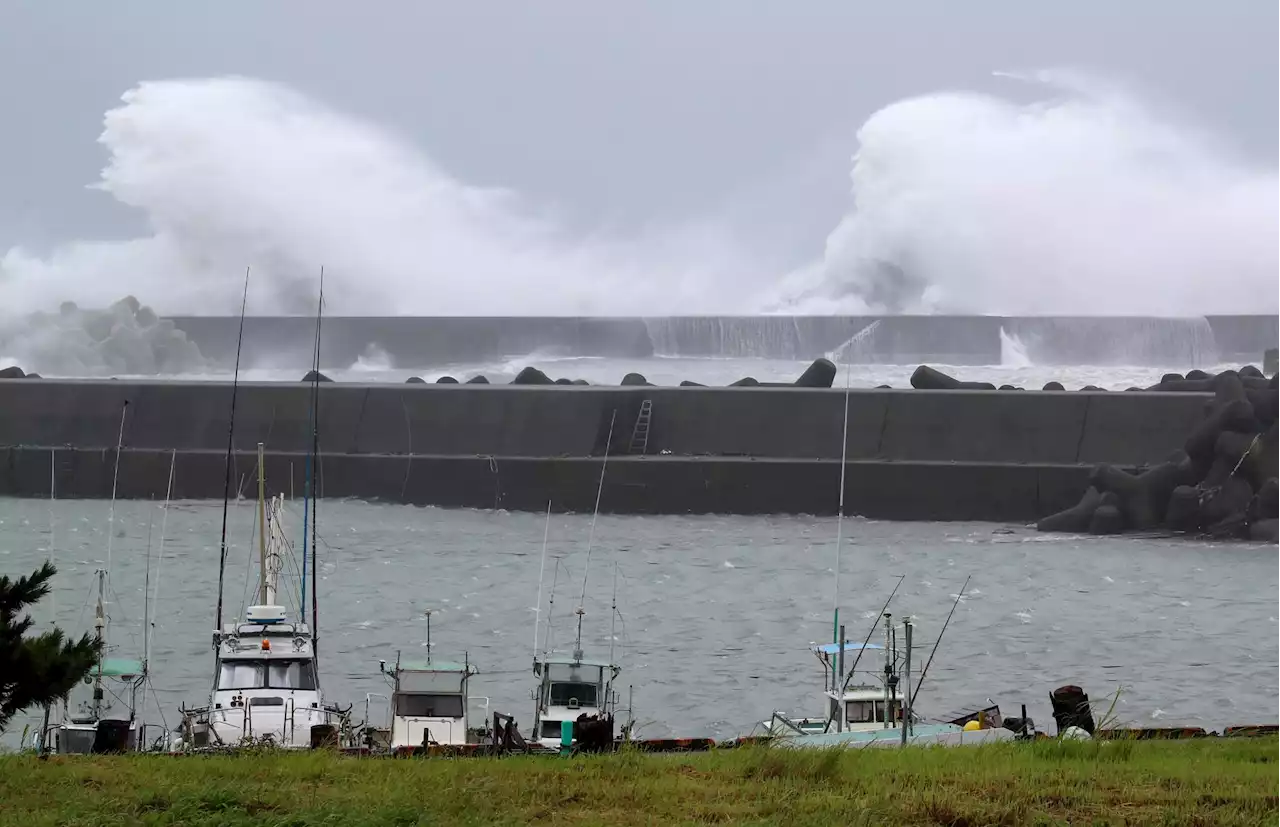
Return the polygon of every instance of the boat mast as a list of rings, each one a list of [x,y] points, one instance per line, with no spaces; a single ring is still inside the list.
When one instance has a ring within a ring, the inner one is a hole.
[[[270,605],[268,594],[267,527],[265,492],[264,453],[264,444],[260,441],[257,446],[258,474],[259,553],[260,573],[259,605]]]
[[[619,566],[615,559],[615,567],[613,583],[613,591],[611,609],[610,640],[609,645],[609,661],[611,667],[614,662],[614,654],[616,634],[617,604],[618,574]]]
[[[314,472],[315,483],[312,487],[311,525],[311,621],[313,659],[318,653],[318,591],[317,522],[320,469],[319,464],[319,392],[321,329],[324,301],[323,297],[324,271],[323,265],[320,270],[320,279],[316,329],[315,354],[315,372],[313,376],[312,415],[313,430],[311,451],[314,456]],[[306,551],[304,546],[303,553],[305,559]]]
[[[901,726],[902,727],[901,744],[906,745],[908,735],[913,726],[912,715],[912,702],[914,695],[911,691],[911,654],[913,635],[913,625],[910,617],[904,617],[904,636],[905,650],[903,675],[904,673],[904,707]]]
[[[56,498],[56,448],[50,448],[50,490],[49,513],[49,537],[48,560],[51,566],[55,564],[56,544],[55,502]],[[47,747],[47,739],[51,709],[51,704],[45,703],[43,713],[43,720],[39,740],[39,753],[43,756]],[[50,594],[51,618],[51,626],[56,628],[57,616],[56,592],[51,589]]]
[[[151,541],[154,519],[154,508],[153,505],[149,517],[146,551],[146,559],[144,579],[144,603],[143,632],[144,636],[142,665],[143,669],[143,676],[145,680],[146,670],[150,648],[150,598],[151,576]]]
[[[165,501],[159,545],[156,563],[156,573],[152,593],[143,598],[148,601],[145,605],[149,608],[149,601],[158,601],[160,586],[160,578],[167,535],[167,518],[172,495],[176,463],[176,449],[171,452],[171,464]],[[145,676],[149,674],[150,633],[154,622],[149,620],[145,625],[146,629],[146,642],[144,646],[143,670]]]
[[[312,439],[312,443],[308,445],[305,461],[304,476],[304,509],[302,529],[302,565],[300,610],[302,622],[307,622],[307,602],[309,565],[308,554],[308,539],[310,531],[311,505],[311,498],[313,483],[313,470],[315,460],[312,449],[315,441],[317,429],[315,424],[316,410],[317,383],[319,370],[320,322],[320,310],[318,307],[316,332],[313,342],[313,353],[310,367],[312,380],[308,398],[308,434]]]
[[[616,407],[612,412],[595,502],[592,519],[590,525],[587,552],[579,601],[576,613],[578,617],[577,626],[577,640],[574,653],[575,660],[581,660],[582,656],[581,636],[582,618],[585,613],[584,606],[588,581],[590,562],[594,544],[594,537],[600,506],[601,499],[617,412]]]
[[[106,618],[104,608],[104,601],[106,570],[100,568],[97,572],[98,586],[98,594],[95,612],[95,639],[98,649],[98,661],[94,681],[92,705],[92,714],[95,722],[100,720],[104,693],[102,681],[103,675],[103,664],[107,643]]]
[[[557,556],[553,570],[553,580],[550,591],[548,607],[548,615],[546,624],[544,630],[542,652],[542,660],[545,661],[549,655],[550,647],[550,642],[551,624],[553,616],[555,591],[558,584],[558,573],[560,565],[560,558]],[[535,672],[537,668],[537,660],[535,657]]]
[[[224,482],[224,495],[220,544],[218,590],[216,609],[216,621],[213,643],[216,652],[223,625],[223,599],[227,553],[227,526],[233,451],[233,441],[236,403],[238,390],[238,377],[242,347],[250,268],[246,267],[236,351],[228,428],[228,438],[225,459]]]
[[[892,639],[892,630],[891,613],[885,612],[884,616],[885,624],[885,653],[884,676],[884,703],[883,728],[890,728],[891,720],[891,681],[893,668]]]
[[[51,566],[55,563],[56,548],[55,533],[56,529],[55,514],[56,490],[56,448],[51,448],[50,453],[50,489],[49,512],[49,539],[48,560]],[[57,614],[56,591],[50,589],[51,625],[56,628]]]
[[[432,610],[427,608],[424,612],[425,616],[426,629],[425,636],[425,647],[427,651],[427,663],[431,665],[431,649],[432,645],[431,636],[431,618]]]
[[[850,398],[850,373],[849,366],[846,362],[845,372],[844,407],[842,425],[842,443],[839,483],[837,526],[833,591],[833,642],[838,646],[838,652],[843,652],[843,641],[839,632],[839,593],[842,545],[842,534],[845,500],[848,425]],[[839,688],[841,670],[833,657],[831,675],[831,689],[834,693]],[[838,707],[839,699],[833,701]]]
[[[108,577],[111,567],[114,535],[115,511],[120,461],[122,450],[123,435],[129,402],[126,398],[122,404],[120,421],[113,474],[112,493],[109,514],[109,528],[107,541],[106,560],[105,570]]]
[[[542,548],[537,599],[535,603],[535,626],[533,632],[533,658],[536,664],[538,657],[538,634],[540,622],[542,592],[544,581],[549,533],[549,528],[552,502],[549,498],[544,529],[544,537]]]

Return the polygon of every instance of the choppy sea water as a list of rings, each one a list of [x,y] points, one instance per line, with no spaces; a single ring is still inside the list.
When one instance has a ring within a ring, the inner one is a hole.
[[[967,575],[973,577],[932,665],[919,705],[937,713],[994,698],[1011,715],[1023,702],[1042,727],[1051,724],[1046,695],[1061,683],[1080,683],[1096,699],[1118,692],[1116,715],[1132,725],[1275,723],[1277,716],[1277,551],[1274,546],[1213,544],[1179,539],[1089,538],[1038,534],[1026,527],[989,524],[899,523],[845,520],[839,601],[850,638],[861,639],[900,574],[906,577],[890,611],[916,618],[918,670]],[[631,686],[641,736],[731,736],[749,732],[773,711],[818,713],[823,677],[808,645],[830,639],[836,530],[835,518],[605,516],[598,518],[586,586],[584,634],[588,654],[607,655],[611,629],[625,706]],[[320,640],[322,679],[328,697],[363,708],[367,693],[388,694],[377,660],[423,654],[424,612],[430,608],[435,654],[466,655],[482,669],[471,690],[527,726],[531,718],[531,661],[544,529],[549,535],[543,603],[555,585],[552,646],[570,649],[586,562],[591,515],[543,515],[325,501],[320,504]],[[160,504],[122,501],[115,506],[114,537],[107,502],[0,499],[0,574],[27,574],[51,554],[60,568],[53,593],[34,612],[38,630],[55,622],[69,632],[91,631],[94,572],[110,563],[110,639],[118,656],[141,656],[146,568],[158,597],[151,603],[153,693],[148,692],[145,720],[175,724],[178,704],[201,702],[210,686],[221,503],[185,502]],[[231,505],[226,603],[229,621],[244,607],[255,510],[249,501]],[[289,529],[299,539],[301,505],[291,503]],[[3,739],[11,745],[30,717],[20,717]],[[616,570],[618,612],[610,612]]]

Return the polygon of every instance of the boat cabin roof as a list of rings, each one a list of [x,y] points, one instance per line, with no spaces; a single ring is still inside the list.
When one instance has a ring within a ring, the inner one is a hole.
[[[400,662],[396,668],[401,672],[422,672],[461,673],[476,671],[476,667],[472,664],[454,661],[433,659],[429,661],[419,662]]]
[[[588,659],[589,658],[576,659],[571,656],[565,655],[549,655],[541,660],[542,664],[551,665],[588,666],[599,667],[605,669],[613,668],[614,665],[604,660]]]
[[[101,661],[101,674],[106,677],[130,678],[141,676],[144,671],[143,663],[139,660],[124,658],[106,658]],[[98,669],[94,669],[90,674],[97,674]]]
[[[830,690],[824,693],[826,697],[840,700],[844,702],[863,701],[874,701],[883,703],[885,699],[885,691],[883,686],[857,686],[846,689],[842,696],[835,692]],[[893,699],[896,703],[901,703],[902,699],[900,694]]]
[[[864,643],[856,641],[846,641],[843,645],[844,652],[857,652],[861,650],[882,650],[883,646],[872,643]],[[820,655],[829,655],[838,654],[842,646],[835,642],[831,643],[811,646],[811,650]]]

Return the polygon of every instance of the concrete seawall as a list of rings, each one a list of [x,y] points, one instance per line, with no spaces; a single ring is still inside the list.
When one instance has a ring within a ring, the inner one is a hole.
[[[322,457],[319,480],[322,496],[375,498],[408,503],[519,509],[591,510],[606,445],[610,458],[601,510],[626,513],[836,513],[844,395],[841,390],[786,388],[539,387],[444,385],[321,384],[319,426]],[[1202,417],[1206,395],[1194,393],[1129,393],[864,390],[849,395],[847,513],[881,518],[1031,520],[1074,504],[1094,462],[1130,465],[1158,462],[1177,449]],[[122,408],[128,400],[118,494],[128,498],[164,497],[171,453],[176,450],[175,497],[221,497],[231,389],[229,382],[0,381],[0,496],[48,497],[52,461],[59,497],[108,497]],[[256,443],[266,445],[272,490],[301,493],[307,446],[309,387],[301,383],[241,384],[236,411],[236,482],[252,477]],[[633,433],[641,402],[652,402],[652,420],[644,456],[632,452]]]
[[[346,367],[371,350],[382,353],[394,366],[411,368],[499,360],[543,350],[570,355],[641,359],[659,355],[688,357],[765,358],[808,360],[839,350],[842,361],[867,364],[913,364],[1000,365],[1006,345],[1015,341],[1036,364],[1211,365],[1223,360],[1252,361],[1274,344],[1280,332],[1276,316],[1223,316],[1178,318],[938,316],[765,316],[743,317],[442,317],[333,317],[324,319],[321,365]],[[249,317],[245,319],[244,365],[310,365],[315,319],[302,317]],[[229,369],[234,361],[240,319],[230,317],[174,317],[170,320],[213,362]]]

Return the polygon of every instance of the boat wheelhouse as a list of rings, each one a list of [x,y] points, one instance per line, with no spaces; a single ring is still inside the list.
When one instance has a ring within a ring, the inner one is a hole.
[[[146,669],[143,661],[124,658],[102,658],[83,682],[93,687],[91,700],[81,702],[77,714],[64,714],[63,721],[48,728],[45,733],[46,749],[53,754],[81,754],[137,751],[146,741],[144,729],[137,719],[138,695],[146,680]],[[117,713],[112,698],[124,707]]]
[[[561,745],[564,722],[607,721],[612,739],[612,727],[617,706],[617,696],[612,683],[620,672],[620,667],[611,663],[584,659],[580,649],[570,657],[550,655],[534,662],[534,673],[541,679],[536,692],[536,704],[532,739],[548,747],[556,748]]]
[[[479,743],[482,727],[474,727],[470,712],[469,680],[478,671],[465,654],[460,661],[429,657],[423,662],[404,661],[399,658],[389,669],[384,661],[380,666],[382,673],[391,679],[393,688],[390,700],[390,724],[385,743],[393,751],[399,751],[439,746],[459,746]],[[487,710],[488,699],[483,697],[484,705]]]
[[[763,723],[766,731],[773,735],[816,734],[832,731],[870,731],[895,727],[902,720],[903,700],[888,689],[882,681],[877,683],[864,682],[856,685],[845,685],[834,691],[829,684],[822,694],[826,713],[816,716],[793,719],[776,712],[769,721]],[[811,650],[824,665],[824,672],[830,676],[837,667],[841,646],[832,643],[813,646]],[[885,648],[876,644],[846,641],[843,648],[845,653],[880,652]]]

